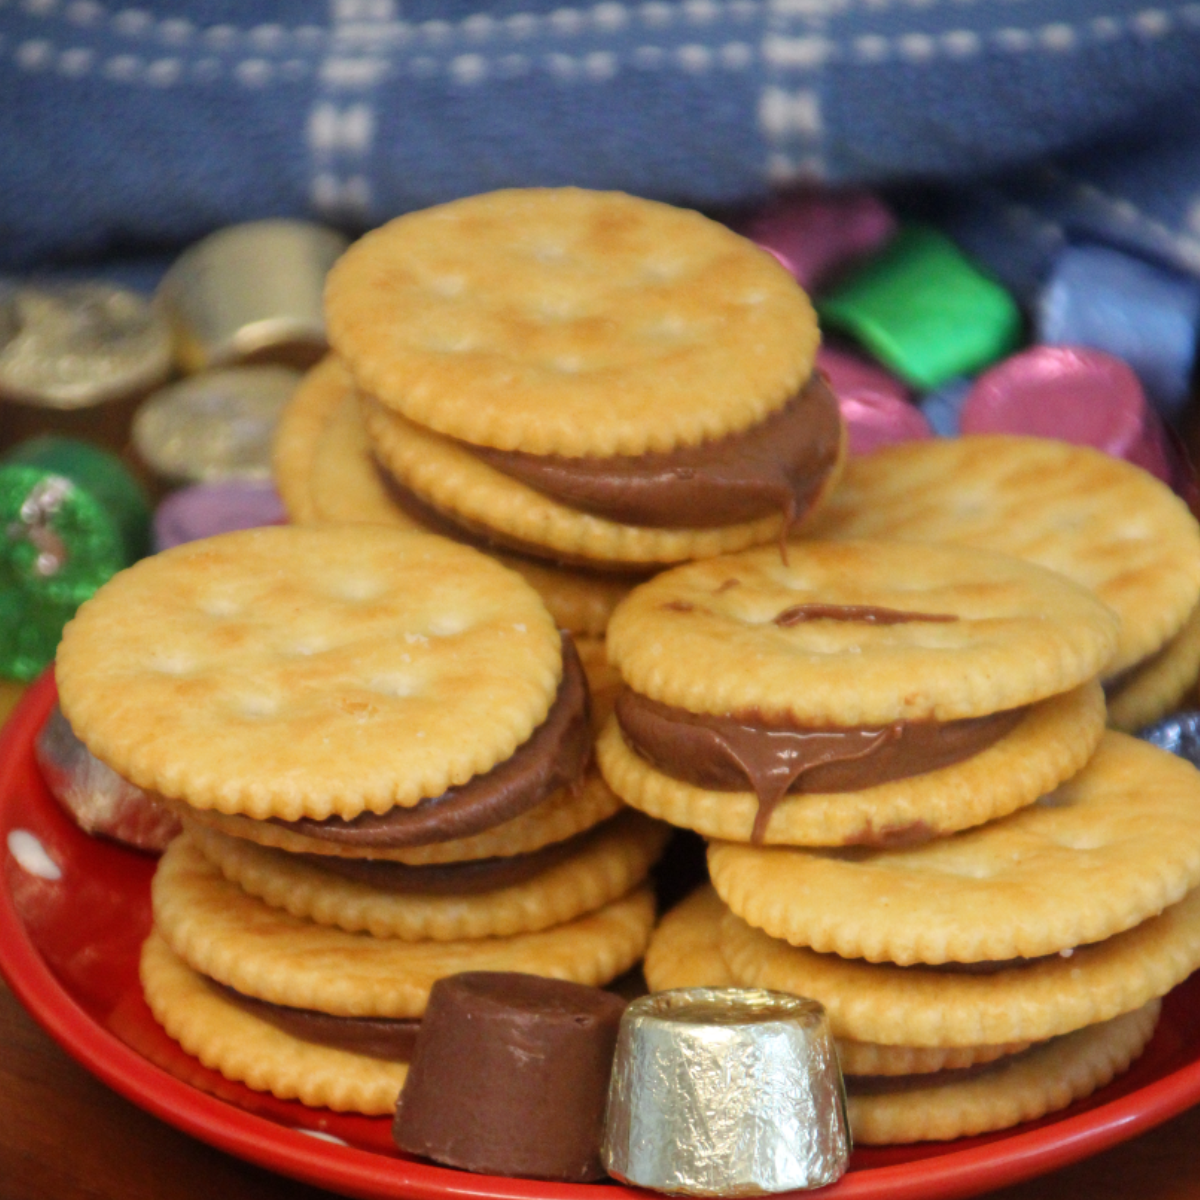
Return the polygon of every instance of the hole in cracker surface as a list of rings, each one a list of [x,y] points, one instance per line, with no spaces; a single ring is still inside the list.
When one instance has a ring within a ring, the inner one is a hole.
[[[193,663],[190,658],[182,654],[165,652],[161,650],[157,650],[146,665],[149,671],[162,675],[178,677],[189,673],[193,667]]]
[[[237,703],[241,715],[249,719],[259,719],[274,716],[278,710],[278,703],[275,698],[264,695],[242,696]]]
[[[424,349],[435,354],[460,354],[468,352],[475,348],[474,338],[469,334],[463,331],[443,331],[427,337],[424,343]]]
[[[682,273],[683,265],[675,261],[659,260],[645,264],[643,271],[643,278],[646,283],[665,283],[673,281]]]
[[[453,636],[468,630],[470,623],[467,618],[461,614],[446,612],[434,616],[429,622],[427,627],[430,635],[441,637]]]
[[[1054,837],[1055,844],[1067,850],[1082,852],[1108,849],[1112,844],[1112,838],[1105,835],[1104,831],[1100,829],[1060,830]]]
[[[952,876],[982,880],[994,879],[996,872],[996,867],[994,863],[989,863],[970,861],[958,861],[942,865],[937,873]]]
[[[202,612],[211,617],[224,619],[238,615],[242,608],[240,602],[229,596],[211,595],[199,601],[199,607]]]
[[[400,698],[415,696],[420,690],[420,682],[412,677],[399,674],[388,674],[378,676],[372,679],[368,685],[371,690],[385,696]]]
[[[652,340],[676,340],[686,335],[689,328],[688,322],[678,314],[671,313],[665,315],[647,327],[645,332],[647,337]]]
[[[552,323],[567,322],[576,318],[580,312],[578,305],[571,299],[564,297],[544,297],[537,300],[530,306],[529,313],[530,319],[536,323]]]
[[[330,594],[340,600],[355,603],[369,602],[380,598],[386,592],[386,585],[378,579],[368,576],[346,577],[331,582]]]
[[[326,643],[313,639],[295,642],[287,648],[286,652],[295,657],[308,657],[321,652],[327,648]]]
[[[447,299],[456,298],[465,291],[465,281],[461,276],[453,275],[446,275],[434,278],[429,285],[432,292],[440,298]]]
[[[532,256],[536,262],[546,264],[554,264],[564,262],[568,257],[566,248],[560,242],[544,241],[536,244],[532,249]]]

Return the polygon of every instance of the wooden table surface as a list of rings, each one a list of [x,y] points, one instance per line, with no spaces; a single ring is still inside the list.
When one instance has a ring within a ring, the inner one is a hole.
[[[319,1200],[329,1194],[248,1165],[169,1127],[109,1090],[61,1050],[36,1024],[0,982],[0,1200],[276,1200]],[[1198,1107],[1127,1143],[1053,1174],[990,1194],[996,1200],[1200,1200],[1200,1111]]]

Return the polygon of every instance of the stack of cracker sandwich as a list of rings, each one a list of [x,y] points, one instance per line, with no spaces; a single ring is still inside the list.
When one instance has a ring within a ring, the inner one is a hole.
[[[81,610],[64,635],[56,666],[63,712],[98,757],[180,815],[184,829],[161,858],[152,886],[153,931],[144,948],[140,972],[150,1010],[185,1049],[229,1078],[308,1104],[377,1115],[393,1111],[428,993],[437,979],[466,970],[518,971],[596,985],[610,982],[640,960],[655,916],[647,875],[666,838],[657,823],[623,807],[593,770],[586,678],[574,649],[525,580],[478,552],[428,534],[360,524],[352,527],[270,527],[193,542],[146,560],[116,577]]]
[[[536,189],[491,193],[400,218],[361,239],[331,271],[326,298],[332,355],[307,376],[279,428],[275,478],[294,525],[192,543],[138,565],[101,590],[66,631],[57,667],[64,713],[95,755],[180,814],[186,830],[160,863],[142,978],[154,1015],[186,1049],[235,1080],[310,1104],[371,1113],[390,1111],[404,1076],[404,1051],[435,979],[466,969],[519,970],[602,985],[645,959],[649,987],[760,985],[821,1000],[839,1040],[855,1137],[865,1143],[947,1138],[1003,1127],[1069,1104],[1128,1066],[1152,1035],[1161,997],[1200,963],[1200,772],[1122,732],[1172,707],[1200,670],[1200,532],[1181,501],[1138,469],[1086,450],[1030,439],[967,439],[899,447],[848,462],[838,401],[815,366],[818,328],[809,300],[771,256],[702,216],[616,193]],[[647,877],[674,825],[706,838],[711,883],[654,923]]]
[[[538,589],[559,625],[579,637],[601,638],[613,608],[633,584],[664,566],[777,540],[825,501],[841,470],[846,444],[836,399],[813,366],[819,331],[809,300],[773,259],[717,223],[687,211],[627,196],[566,188],[500,191],[409,215],[367,235],[333,268],[325,302],[334,356],[309,376],[282,422],[274,456],[278,487],[293,521],[370,521],[428,529],[488,549]]]
[[[164,854],[153,884],[154,929],[141,964],[152,1012],[184,1048],[229,1077],[304,1103],[373,1114],[392,1111],[432,982],[464,970],[523,971],[596,985],[609,982],[639,961],[655,918],[647,877],[671,830],[623,805],[595,769],[587,665],[604,680],[602,634],[612,609],[633,583],[663,565],[781,538],[827,496],[843,463],[844,437],[836,400],[812,369],[817,330],[809,302],[775,262],[713,221],[626,196],[568,189],[491,194],[402,219],[361,240],[330,275],[327,316],[336,353],[308,377],[279,432],[278,483],[295,523],[186,544],[124,572],[83,608],[64,636],[57,665],[62,709],[91,752],[181,817],[185,831]]]
[[[599,745],[604,776],[629,804],[707,837],[711,884],[663,920],[644,964],[650,987],[756,985],[807,995],[825,1003],[840,1044],[855,1138],[863,1144],[939,1140],[999,1130],[1065,1107],[1125,1070],[1152,1036],[1162,997],[1200,964],[1200,774],[1186,762],[1124,734],[1171,711],[1196,683],[1200,532],[1184,504],[1149,474],[1089,449],[1026,437],[970,437],[896,446],[853,461],[805,540],[789,543],[787,564],[758,550],[666,572],[622,604],[609,627],[609,653],[625,684]]]

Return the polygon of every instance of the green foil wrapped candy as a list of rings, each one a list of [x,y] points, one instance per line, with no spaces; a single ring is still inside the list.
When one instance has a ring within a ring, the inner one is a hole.
[[[909,384],[930,391],[958,376],[973,374],[1011,352],[1022,342],[1023,318],[1015,299],[1000,285],[976,268],[951,240],[937,230],[919,225],[906,225],[877,257],[816,303],[823,326],[850,335]]]
[[[0,676],[29,681],[52,661],[63,628],[80,604],[111,576],[144,555],[149,549],[150,505],[140,486],[117,457],[86,443],[69,439],[44,437],[21,443],[0,460]]]

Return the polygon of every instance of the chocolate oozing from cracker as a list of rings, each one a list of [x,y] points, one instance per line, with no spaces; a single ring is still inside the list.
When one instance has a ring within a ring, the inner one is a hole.
[[[807,621],[824,620],[853,621],[874,625],[890,625],[927,622],[944,623],[957,621],[959,616],[952,614],[932,614],[902,611],[878,606],[808,603],[788,607],[775,616],[773,623],[783,628],[791,627]]]
[[[1013,729],[1027,711],[1025,707],[950,722],[900,721],[877,727],[821,727],[769,722],[758,712],[717,715],[693,713],[657,702],[626,688],[617,697],[615,712],[625,740],[636,753],[666,775],[711,791],[753,791],[759,802],[750,840],[761,845],[774,808],[789,794],[850,792],[925,773],[963,761],[995,743]]]
[[[471,1171],[566,1182],[585,1182],[605,1178],[600,1156],[605,1102],[624,1001],[612,993],[574,983],[511,972],[468,972],[439,980],[432,988],[404,1087],[398,1100],[393,1133],[400,1150]]]
[[[411,807],[395,807],[381,814],[366,812],[348,820],[337,816],[322,820],[303,818],[293,821],[271,818],[273,822],[307,837],[362,849],[420,846],[470,836],[515,818],[549,798],[557,789],[578,785],[590,760],[592,744],[588,690],[584,671],[571,637],[562,633],[563,671],[556,697],[545,720],[513,754],[487,772]]]
[[[495,469],[574,509],[628,525],[663,528],[705,528],[749,521],[779,510],[788,529],[811,506],[836,462],[842,437],[838,402],[823,376],[815,372],[803,389],[776,412],[750,428],[694,446],[634,456],[580,457],[544,455],[472,445],[469,451]]]

